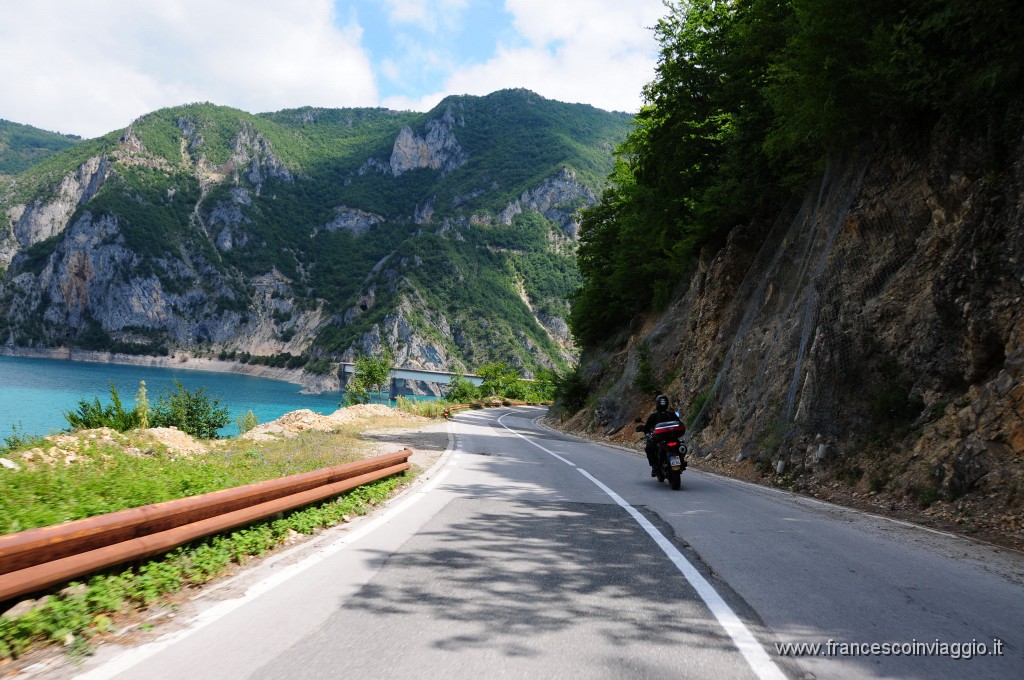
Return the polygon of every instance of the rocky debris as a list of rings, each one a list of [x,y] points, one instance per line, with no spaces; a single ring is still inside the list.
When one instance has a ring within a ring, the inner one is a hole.
[[[13,461],[7,458],[0,458],[0,467],[17,471],[21,469],[19,465]]]
[[[257,441],[273,441],[279,435],[287,438],[296,436],[301,432],[312,431],[332,432],[345,425],[382,417],[394,417],[413,420],[421,420],[420,417],[383,405],[364,404],[341,408],[329,415],[324,415],[305,409],[289,413],[273,421],[258,425],[238,438]]]
[[[127,437],[121,433],[108,428],[97,428],[69,434],[50,435],[42,440],[47,443],[18,453],[26,467],[71,465],[79,462],[86,458],[86,450],[98,444],[116,446],[138,454],[139,450],[131,445]]]
[[[162,445],[172,452],[189,455],[209,452],[210,443],[197,439],[175,427],[162,427],[138,430],[137,433]]]

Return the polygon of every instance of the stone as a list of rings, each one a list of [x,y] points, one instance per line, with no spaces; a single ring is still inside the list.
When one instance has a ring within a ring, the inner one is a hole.
[[[6,458],[0,458],[0,466],[8,469],[15,470],[15,471],[20,470],[20,466],[16,463]]]
[[[1005,370],[1001,370],[996,379],[993,386],[997,394],[1001,397],[1006,396],[1013,388],[1015,384],[1015,381],[1011,375]]]
[[[26,599],[18,602],[6,610],[0,613],[4,617],[11,619],[15,619],[43,606],[49,601],[49,595],[42,598],[38,599]]]
[[[60,590],[59,593],[62,597],[67,598],[78,597],[84,595],[88,590],[88,586],[83,583],[76,583],[76,584],[68,586]]]

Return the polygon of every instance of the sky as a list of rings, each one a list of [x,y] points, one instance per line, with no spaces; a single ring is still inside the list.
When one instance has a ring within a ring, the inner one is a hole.
[[[607,110],[636,112],[642,104],[642,87],[653,79],[659,49],[652,28],[668,10],[660,0],[89,0],[0,0],[0,119],[90,138],[126,127],[137,117],[160,108],[205,100],[255,113],[302,107],[373,107],[425,111],[452,94],[484,95],[503,88],[528,88],[547,98],[588,104]]]

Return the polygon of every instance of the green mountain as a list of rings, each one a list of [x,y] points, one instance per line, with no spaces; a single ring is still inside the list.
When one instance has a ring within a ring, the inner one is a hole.
[[[612,151],[626,136],[630,116],[547,100],[526,90],[507,90],[484,97],[449,97],[428,113],[364,109],[298,109],[258,115],[205,103],[157,111],[135,121],[129,128],[80,143],[23,171],[0,189],[0,344],[18,347],[75,347],[142,354],[181,350],[324,370],[325,362],[390,348],[399,364],[439,369],[471,369],[485,362],[505,360],[527,371],[564,363],[572,351],[566,324],[568,297],[580,283],[574,259],[578,209],[592,204],[612,166]]]
[[[80,141],[79,137],[51,132],[30,126],[0,119],[0,175],[13,175],[24,171],[34,164],[71,146]]]

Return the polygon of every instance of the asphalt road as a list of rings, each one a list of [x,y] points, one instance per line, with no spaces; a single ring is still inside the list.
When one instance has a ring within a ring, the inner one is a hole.
[[[377,514],[331,532],[211,591],[157,629],[160,638],[138,647],[107,645],[71,675],[88,679],[468,678],[1024,678],[1024,556],[784,493],[688,471],[678,492],[650,478],[644,457],[542,430],[534,421],[544,409],[522,408],[463,413],[452,424],[453,445],[429,477]],[[786,644],[821,644],[818,656],[779,653]]]

